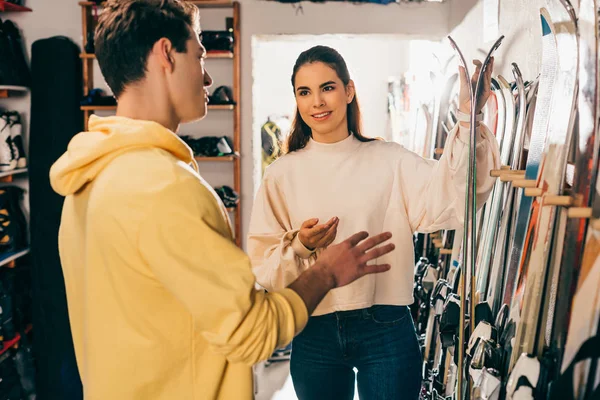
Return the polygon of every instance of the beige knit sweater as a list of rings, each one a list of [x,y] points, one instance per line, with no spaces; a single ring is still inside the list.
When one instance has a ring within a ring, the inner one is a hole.
[[[285,155],[268,167],[254,203],[248,238],[248,251],[258,283],[268,290],[276,290],[286,287],[315,262],[322,249],[312,252],[305,248],[296,236],[301,225],[307,219],[318,218],[321,224],[336,216],[340,219],[335,244],[362,230],[366,230],[372,235],[387,231],[392,231],[396,250],[374,262],[391,264],[391,270],[382,274],[366,276],[348,286],[332,290],[319,305],[313,315],[370,307],[375,304],[408,305],[413,302],[414,259],[413,236],[415,232],[431,232],[443,229],[455,229],[463,224],[468,156],[468,128],[457,125],[447,138],[444,154],[439,161],[425,159],[395,143],[376,141],[362,143],[353,136],[333,144],[320,143],[311,139],[304,149]],[[480,208],[492,190],[495,179],[490,177],[489,171],[500,167],[498,146],[495,137],[483,124],[477,130],[477,201]]]

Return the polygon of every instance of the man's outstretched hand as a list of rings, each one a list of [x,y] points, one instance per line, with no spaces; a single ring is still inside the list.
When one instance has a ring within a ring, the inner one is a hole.
[[[331,276],[333,280],[333,287],[341,287],[351,283],[367,274],[384,272],[390,269],[390,265],[386,264],[376,265],[367,265],[368,262],[389,253],[394,250],[395,246],[391,243],[380,247],[374,248],[383,243],[391,238],[392,234],[388,232],[369,238],[367,232],[361,232],[352,236],[343,242],[330,247],[321,254],[318,261]]]
[[[382,246],[378,246],[393,237],[389,231],[369,238],[367,232],[360,232],[340,243],[328,248],[320,254],[316,263],[296,279],[289,287],[297,293],[305,303],[310,316],[322,299],[331,289],[347,285],[368,274],[384,272],[390,270],[390,265],[386,264],[372,265],[367,265],[368,262],[389,253],[395,249],[394,244],[390,243]]]

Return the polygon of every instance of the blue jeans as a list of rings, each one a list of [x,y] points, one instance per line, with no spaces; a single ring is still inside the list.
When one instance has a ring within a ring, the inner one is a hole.
[[[393,400],[397,399],[410,400],[417,400],[420,394],[422,358],[412,318],[408,306],[398,306],[376,305],[371,308],[333,313],[310,318],[306,327],[293,341],[290,368],[296,394],[300,400],[352,400],[354,395],[355,381],[354,367],[358,371],[356,378],[360,400]]]

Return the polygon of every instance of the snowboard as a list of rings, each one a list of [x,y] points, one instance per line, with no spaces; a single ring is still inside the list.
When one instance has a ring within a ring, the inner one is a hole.
[[[62,269],[58,249],[58,233],[64,199],[52,190],[49,179],[50,166],[66,151],[69,142],[74,135],[83,130],[84,124],[79,104],[82,94],[80,49],[69,39],[62,36],[34,41],[31,51],[32,79],[30,144],[30,210],[32,273],[35,278],[32,282],[33,324],[35,328],[34,351],[37,368],[37,391],[45,397],[74,400],[83,398],[82,387],[76,363],[70,329]]]

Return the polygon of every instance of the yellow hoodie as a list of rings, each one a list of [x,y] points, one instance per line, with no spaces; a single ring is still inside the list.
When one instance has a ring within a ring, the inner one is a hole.
[[[200,176],[190,148],[171,131],[156,123],[117,117],[103,118],[92,116],[89,122],[90,131],[76,135],[69,144],[67,152],[54,164],[50,172],[52,186],[57,193],[66,196],[59,235],[59,247],[67,293],[68,306],[78,366],[87,400],[212,399],[249,399],[253,398],[251,365],[270,356],[273,350],[288,343],[307,324],[307,311],[301,298],[290,289],[268,294],[254,289],[255,281],[248,256],[234,244],[226,210],[217,195]]]

